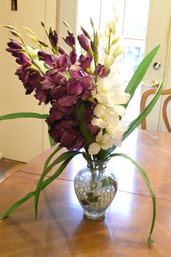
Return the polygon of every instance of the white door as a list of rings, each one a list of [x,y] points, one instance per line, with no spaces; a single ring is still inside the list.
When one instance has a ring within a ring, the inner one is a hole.
[[[148,52],[156,45],[160,44],[160,49],[153,62],[153,64],[156,62],[161,64],[160,70],[156,70],[151,66],[144,80],[145,84],[148,87],[151,81],[160,81],[164,73],[166,76],[164,87],[167,88],[171,88],[171,30],[171,0],[165,0],[163,1],[159,0],[151,0],[150,3],[149,15],[147,35],[146,52]],[[149,116],[147,120],[147,127],[154,130],[157,129],[162,130],[166,130],[166,129],[162,120],[161,112],[160,112],[163,100],[161,97],[158,103],[152,112]],[[147,88],[145,85],[143,89]],[[171,123],[171,116],[170,121]]]
[[[11,159],[23,161],[28,161],[42,152],[47,144],[47,133],[44,133],[47,127],[42,120],[30,119],[17,119],[19,120],[3,121],[0,124],[0,152],[2,152],[4,157]],[[38,105],[38,102],[32,95],[26,96],[25,91],[22,84],[14,74],[18,66],[15,62],[14,58],[8,53],[5,50],[7,43],[11,37],[7,29],[1,27],[1,36],[0,59],[0,115],[17,112],[33,112],[44,113],[44,109],[43,105]],[[56,23],[56,0],[19,0],[13,1],[1,0],[0,5],[0,25],[10,24],[14,25],[22,29],[22,25],[32,29],[44,40],[45,35],[40,23],[42,21],[48,26],[50,25],[55,27]],[[13,8],[17,10],[12,10],[12,2],[15,2]]]

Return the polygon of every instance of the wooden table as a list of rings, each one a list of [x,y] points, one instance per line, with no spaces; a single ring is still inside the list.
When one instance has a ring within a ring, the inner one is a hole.
[[[157,197],[157,216],[155,228],[153,235],[155,242],[151,247],[146,243],[151,221],[152,206],[148,191],[137,170],[127,161],[120,158],[110,161],[109,166],[114,169],[119,183],[119,190],[111,206],[106,213],[106,220],[95,222],[83,218],[82,211],[75,196],[73,186],[73,178],[78,169],[82,167],[83,160],[76,157],[59,177],[41,193],[38,221],[34,220],[33,199],[29,200],[20,207],[5,220],[0,221],[0,257],[78,257],[90,256],[93,257],[106,257],[110,256],[123,257],[167,257],[171,256],[171,147],[171,134],[166,133],[143,131],[136,131],[124,142],[122,147],[117,151],[127,153],[146,169],[152,185]],[[27,164],[0,184],[0,212],[2,213],[14,202],[22,197],[28,192],[34,190],[45,161],[51,150],[48,150]]]

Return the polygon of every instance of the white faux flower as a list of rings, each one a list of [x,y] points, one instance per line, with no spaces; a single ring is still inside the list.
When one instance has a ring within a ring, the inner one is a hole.
[[[106,150],[112,147],[113,145],[113,140],[106,132],[104,135],[102,130],[100,130],[96,137],[96,142],[91,144],[89,147],[88,151],[90,155],[93,155],[98,154],[98,153],[101,149]]]
[[[114,145],[117,146],[121,144],[123,135],[126,131],[128,127],[124,123],[120,121],[117,125],[118,126],[113,127],[112,125],[108,125],[106,128],[107,133],[112,137]]]

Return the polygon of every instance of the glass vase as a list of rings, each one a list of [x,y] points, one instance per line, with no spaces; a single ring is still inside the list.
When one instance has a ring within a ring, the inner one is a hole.
[[[103,219],[105,216],[105,212],[113,200],[116,194],[118,185],[117,181],[113,174],[107,168],[107,161],[96,161],[88,160],[87,163],[87,167],[80,170],[75,177],[74,182],[74,186],[75,192],[79,202],[82,207],[84,212],[84,216],[89,219]]]

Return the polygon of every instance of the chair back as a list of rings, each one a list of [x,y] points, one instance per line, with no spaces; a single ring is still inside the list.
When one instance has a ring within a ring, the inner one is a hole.
[[[169,123],[168,114],[167,109],[169,101],[171,101],[171,89],[165,89],[161,91],[161,95],[167,96],[164,101],[162,108],[162,114],[164,122],[169,133],[170,131],[171,133],[171,125]],[[152,89],[147,89],[147,90],[143,92],[141,99],[140,107],[140,111],[143,112],[146,106],[146,102],[149,96],[156,93],[156,91],[157,89],[150,88]],[[144,119],[144,120],[141,124],[141,129],[145,129],[147,128],[146,119]]]

